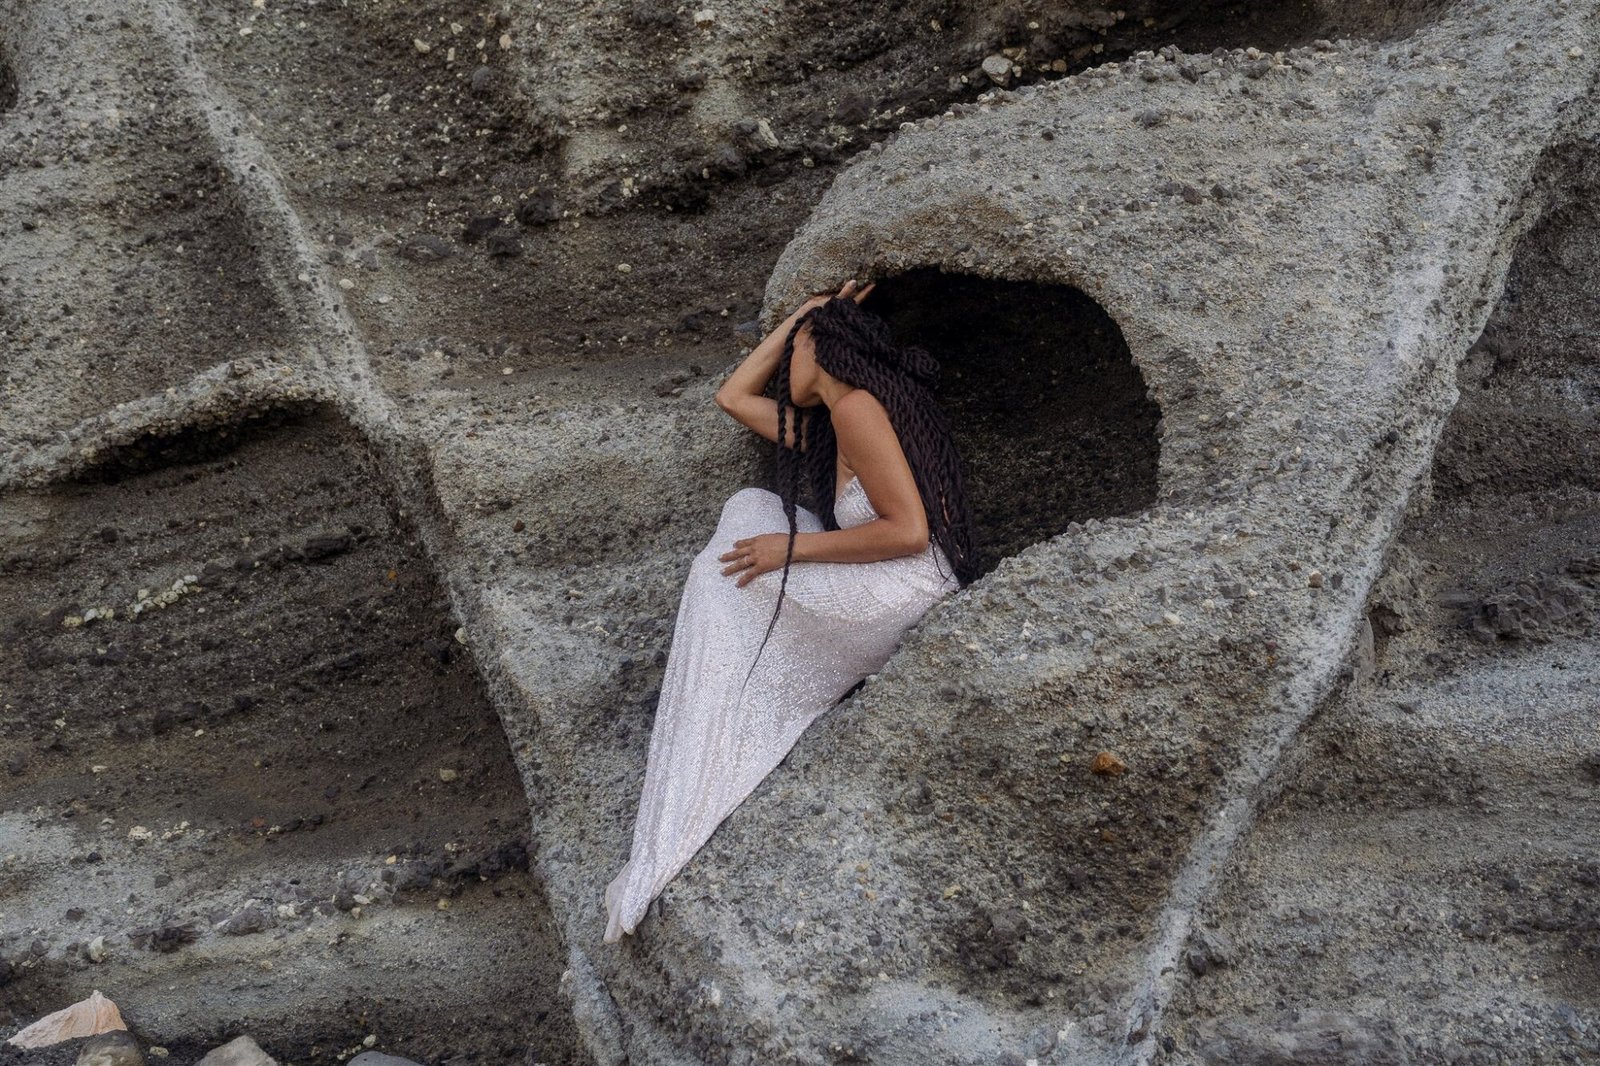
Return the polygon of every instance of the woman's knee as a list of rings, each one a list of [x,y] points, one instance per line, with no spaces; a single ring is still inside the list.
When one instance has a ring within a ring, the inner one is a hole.
[[[762,487],[754,486],[746,486],[733,493],[725,506],[731,505],[736,501],[763,501],[769,498],[780,498],[777,493]]]
[[[731,495],[724,504],[719,522],[720,527],[736,516],[752,512],[759,505],[767,505],[773,500],[780,500],[776,493],[760,487],[749,486],[740,489]]]

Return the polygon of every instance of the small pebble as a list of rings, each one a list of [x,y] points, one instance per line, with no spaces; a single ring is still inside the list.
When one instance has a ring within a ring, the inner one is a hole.
[[[263,1050],[253,1039],[246,1035],[241,1035],[232,1041],[211,1051],[199,1061],[198,1066],[277,1066],[276,1061]]]
[[[1123,761],[1108,751],[1101,751],[1095,757],[1090,767],[1091,772],[1102,775],[1118,775],[1125,771],[1126,765]]]

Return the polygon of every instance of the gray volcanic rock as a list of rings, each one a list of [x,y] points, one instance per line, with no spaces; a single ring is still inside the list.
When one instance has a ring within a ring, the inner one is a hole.
[[[1155,1035],[1193,912],[1247,827],[1264,781],[1357,647],[1365,602],[1457,396],[1455,365],[1483,328],[1516,241],[1540,205],[1528,192],[1541,160],[1590,135],[1594,10],[1569,8],[1565,19],[1498,5],[1455,9],[1407,40],[1210,57],[1194,80],[1181,71],[1203,59],[1166,51],[1023,92],[908,131],[840,176],[776,266],[768,306],[781,309],[833,276],[887,276],[917,268],[1056,281],[1089,291],[1116,319],[1163,415],[1159,500],[1145,512],[1069,530],[1007,559],[978,584],[935,609],[874,683],[808,732],[782,769],[737,812],[664,896],[665,915],[624,960],[585,944],[626,1018],[676,1004],[672,1031],[633,1035],[636,1048],[693,1047],[710,1058],[743,1049],[819,1062],[843,1045],[878,1061],[986,1062],[1054,1025],[1063,1063],[1158,1054]],[[529,703],[553,708],[539,772],[570,781],[588,754],[561,739],[593,678],[570,670],[528,686]],[[1131,772],[1098,781],[1085,768],[1098,747],[1115,750]],[[932,781],[932,816],[907,807],[906,785]],[[603,861],[573,884],[603,882]],[[543,661],[578,661],[570,644]],[[1092,647],[1062,637],[1095,631]]]
[[[1600,583],[1594,97],[1600,2],[1303,4],[1273,13],[1202,2],[1120,10],[914,3],[869,15],[810,5],[286,4],[0,2],[0,632],[12,656],[0,757],[18,801],[0,813],[0,884],[0,1021],[19,1022],[70,986],[121,975],[144,1021],[189,1062],[240,1023],[287,1060],[364,1046],[369,1017],[394,1053],[629,1063],[1550,1062],[1595,1055],[1596,593]],[[729,494],[764,478],[769,451],[710,402],[731,362],[810,291],[876,278],[872,307],[939,356],[984,532],[984,576],[931,611],[879,674],[819,721],[668,887],[633,938],[603,946],[603,885],[626,857],[681,581]],[[173,692],[247,676],[282,699],[144,709]],[[130,934],[183,921],[198,939],[147,952]],[[521,775],[533,828],[528,849],[500,804]],[[154,562],[166,569],[152,612],[124,610]],[[462,661],[483,689],[425,698]],[[439,584],[407,580],[424,552]],[[260,575],[260,599],[225,593]]]

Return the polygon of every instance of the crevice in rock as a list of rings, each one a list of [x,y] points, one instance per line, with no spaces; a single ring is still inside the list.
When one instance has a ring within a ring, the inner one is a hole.
[[[1117,324],[1095,300],[1072,286],[990,279],[918,268],[881,280],[865,305],[886,319],[898,343],[925,347],[942,365],[936,394],[953,425],[963,462],[982,572],[988,572],[1003,558],[1064,531],[1069,522],[1136,513],[1156,502],[1158,483],[1160,414]]]
[[[379,455],[331,404],[261,409],[242,421],[151,435],[116,451],[89,477],[0,496],[0,683],[9,710],[0,720],[0,773],[10,801],[0,813],[0,854],[16,856],[22,880],[0,873],[8,920],[0,935],[0,1028],[14,1029],[98,987],[110,991],[139,1036],[188,1062],[245,1030],[280,1061],[296,1061],[379,1034],[381,1049],[418,1060],[586,1062],[558,988],[567,957],[531,863],[530,815],[508,742],[418,531],[386,491]],[[503,1009],[505,987],[517,988],[517,1010]]]
[[[1550,149],[1539,177],[1552,203],[1519,241],[1503,289],[1481,335],[1463,356],[1456,375],[1460,398],[1444,428],[1431,475],[1431,494],[1421,524],[1428,532],[1412,542],[1417,553],[1439,577],[1434,599],[1453,623],[1486,644],[1541,642],[1588,627],[1600,563],[1600,369],[1591,352],[1594,323],[1600,319],[1600,271],[1595,268],[1594,249],[1600,246],[1600,219],[1592,206],[1600,178],[1600,154],[1581,141]]]
[[[0,115],[15,108],[19,94],[18,82],[4,42],[0,40]]]
[[[1595,364],[1588,314],[1600,318],[1600,301],[1591,289],[1572,289],[1570,279],[1591,276],[1600,284],[1600,272],[1592,268],[1592,250],[1600,244],[1600,221],[1593,210],[1594,196],[1600,189],[1600,165],[1590,162],[1591,178],[1571,188],[1525,237],[1509,268],[1504,290],[1481,335],[1466,352],[1457,371],[1460,399],[1444,429],[1433,474],[1434,498],[1444,503],[1469,502],[1473,497],[1566,488],[1600,491],[1600,444],[1596,440],[1595,406],[1600,403],[1600,373]],[[1568,300],[1587,305],[1588,315],[1579,317],[1557,305]],[[1549,284],[1551,274],[1562,280],[1556,287]]]
[[[300,424],[310,417],[322,417],[327,405],[324,401],[311,400],[302,402],[283,402],[253,410],[230,413],[226,420],[202,424],[187,424],[173,428],[151,429],[126,442],[107,447],[97,452],[91,462],[75,470],[68,480],[83,483],[115,483],[158,470],[199,465],[219,459],[250,443],[264,440],[290,426]]]

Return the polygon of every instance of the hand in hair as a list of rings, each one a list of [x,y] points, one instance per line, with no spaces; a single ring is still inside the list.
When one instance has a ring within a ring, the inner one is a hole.
[[[792,315],[791,319],[801,316],[814,307],[822,304],[833,298],[853,298],[859,305],[875,287],[875,282],[870,283],[863,287],[857,287],[856,279],[851,279],[844,284],[836,294],[816,294],[812,296]]]
[[[776,401],[763,394],[781,358],[788,335],[797,320],[805,314],[835,298],[852,298],[859,304],[876,287],[874,282],[858,289],[855,279],[845,282],[836,295],[819,294],[811,297],[793,312],[755,348],[729,376],[715,395],[715,403],[734,419],[770,441],[777,442],[778,413]],[[793,420],[785,428],[785,447],[797,448]],[[805,451],[803,440],[798,447]]]

